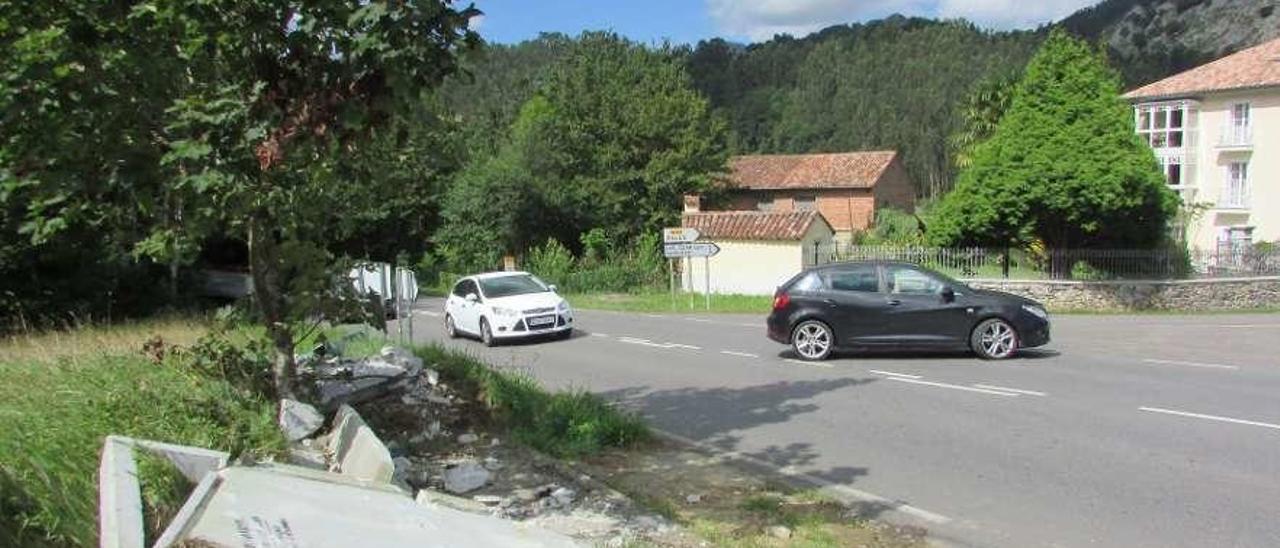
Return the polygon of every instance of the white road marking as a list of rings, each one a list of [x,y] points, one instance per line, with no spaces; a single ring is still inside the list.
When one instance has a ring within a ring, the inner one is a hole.
[[[712,320],[707,319],[703,318],[699,318],[689,317],[691,318],[686,318],[687,320],[695,322],[710,323],[712,323]]]
[[[1269,428],[1280,430],[1280,424],[1275,424],[1263,422],[1211,415],[1159,408],[1149,407],[1140,407],[1139,409],[1144,411],[1196,418],[1239,424]]]
[[[888,377],[888,380],[945,388],[995,395],[1010,397],[1016,397],[1020,394],[1009,392],[979,388],[935,382],[904,378],[900,377]]]
[[[609,337],[609,335],[604,333],[598,333],[595,332],[591,333],[591,336],[596,337]]]
[[[701,350],[701,347],[690,345],[675,343],[656,343],[649,340],[632,337],[619,337],[619,342],[630,344],[634,344],[651,347],[664,349],[679,348],[694,350]]]
[[[792,466],[780,467],[765,460],[735,451],[725,451],[710,444],[704,443],[659,429],[653,428],[657,435],[698,448],[712,455],[718,455],[726,459],[741,461],[768,470],[773,470],[792,479],[811,485],[831,494],[846,503],[859,502],[881,505],[910,516],[935,524],[945,524],[953,521],[949,517],[932,512],[895,500],[840,484],[798,471]]]
[[[662,316],[655,314],[644,314],[644,316],[651,318],[662,318]]]
[[[1275,324],[1224,324],[1218,325],[1215,327],[1234,328],[1280,328],[1280,323]]]
[[[440,317],[442,314],[438,312],[430,311],[420,311],[422,314],[433,317]]]
[[[760,357],[756,354],[727,350],[721,350],[720,353],[722,354],[735,356],[749,358],[758,358]]]
[[[905,378],[912,379],[919,379],[922,377],[918,375],[907,374],[871,369],[870,372],[888,376]]]
[[[971,386],[978,388],[1010,392],[1020,394],[1036,396],[1048,396],[1048,394],[1044,392],[1004,387],[984,384],[975,384]]]
[[[830,364],[822,362],[816,361],[808,361],[800,360],[796,359],[784,358],[783,362],[784,361],[791,363],[807,366],[811,366],[825,368],[834,368],[834,366]]]
[[[1169,365],[1208,368],[1232,370],[1236,370],[1240,367],[1233,365],[1229,365],[1206,363],[1171,360],[1149,359],[1142,360],[1149,365]]]

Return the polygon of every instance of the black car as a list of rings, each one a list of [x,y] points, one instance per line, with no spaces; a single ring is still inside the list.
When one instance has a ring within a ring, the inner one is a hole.
[[[778,342],[791,345],[799,357],[808,360],[824,360],[836,349],[877,347],[952,350],[971,350],[987,360],[1011,357],[1018,349],[1045,345],[1050,339],[1049,320],[1044,307],[1035,301],[1007,293],[975,289],[939,273],[913,264],[894,262],[846,262],[807,269],[782,285],[775,295],[772,312],[768,318],[768,336]]]

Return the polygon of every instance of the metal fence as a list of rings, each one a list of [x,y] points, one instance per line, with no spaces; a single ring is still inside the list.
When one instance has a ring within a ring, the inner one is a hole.
[[[1171,279],[1215,278],[1280,275],[1280,251],[1259,246],[1229,246],[1209,251],[1190,251],[1178,249],[1117,250],[1076,249],[1031,251],[1019,249],[910,247],[835,244],[813,246],[805,250],[805,265],[860,260],[877,260],[909,262],[927,267],[957,278],[976,279],[1059,280]]]

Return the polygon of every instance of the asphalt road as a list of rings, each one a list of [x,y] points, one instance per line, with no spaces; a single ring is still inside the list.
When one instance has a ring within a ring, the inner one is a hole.
[[[586,388],[643,413],[658,429],[771,466],[847,498],[864,501],[885,519],[922,525],[942,544],[969,546],[1280,546],[1280,315],[1114,316],[1066,316],[1053,318],[1054,342],[1011,361],[987,362],[965,355],[852,354],[817,365],[791,360],[787,348],[765,339],[763,315],[660,315],[578,311],[578,330],[571,340],[530,342],[489,349],[471,340],[446,341],[442,326],[442,300],[420,300],[414,322],[417,341],[444,341],[499,366],[525,369],[550,386]]]

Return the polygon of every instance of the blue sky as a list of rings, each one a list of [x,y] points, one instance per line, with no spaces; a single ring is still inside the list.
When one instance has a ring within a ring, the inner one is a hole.
[[[554,31],[574,35],[584,30],[612,30],[632,39],[647,43],[662,42],[665,38],[677,43],[693,43],[700,39],[718,36],[741,42],[762,41],[779,32],[800,36],[830,25],[875,19],[894,13],[943,18],[966,18],[986,28],[999,29],[1027,28],[1059,19],[1082,7],[1093,4],[1094,0],[510,0],[473,0],[486,15],[473,23],[487,40],[502,43],[512,43],[536,37],[540,31]]]

